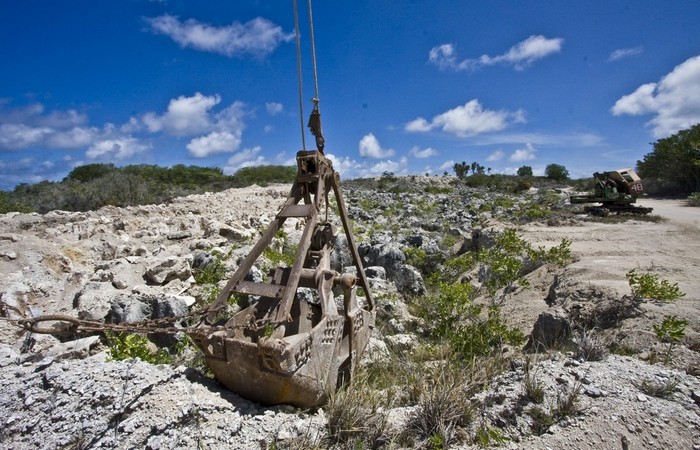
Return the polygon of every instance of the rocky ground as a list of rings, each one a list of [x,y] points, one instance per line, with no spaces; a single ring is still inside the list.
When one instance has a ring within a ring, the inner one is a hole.
[[[480,405],[478,419],[497,430],[502,448],[571,449],[700,448],[700,317],[698,313],[700,250],[700,210],[669,200],[643,200],[665,221],[594,221],[584,216],[555,215],[545,222],[519,221],[522,200],[499,202],[483,193],[434,189],[434,194],[391,194],[349,183],[345,194],[367,267],[373,267],[371,283],[388,326],[378,333],[366,355],[368,361],[382,355],[374,350],[411,338],[404,323],[411,320],[401,298],[425,292],[420,273],[406,262],[404,252],[410,247],[436,253],[446,224],[456,250],[485,245],[491,231],[513,225],[529,243],[550,247],[569,238],[575,261],[563,268],[543,266],[526,275],[530,285],[511,293],[503,307],[511,324],[529,335],[538,333],[537,322],[588,323],[596,338],[619,350],[600,361],[581,361],[563,348],[525,354],[510,348],[511,368],[492,380],[488,387],[470,400]],[[0,291],[5,319],[60,313],[96,320],[133,320],[184,312],[196,306],[203,294],[192,273],[204,253],[228,255],[225,261],[229,275],[285,201],[289,186],[239,189],[178,199],[171,204],[124,208],[108,208],[86,213],[8,214],[0,217]],[[0,443],[3,448],[301,448],[322,442],[327,417],[324,409],[301,410],[285,405],[265,407],[236,395],[192,367],[149,364],[139,360],[109,361],[103,340],[96,336],[63,341],[48,335],[26,335],[6,320],[0,320],[0,375],[4,381],[0,399]],[[641,302],[632,315],[626,307],[631,292],[625,274],[634,269],[652,272],[677,284],[686,295],[675,303]],[[543,409],[576,392],[576,411],[540,434],[533,432],[533,415],[523,413],[524,384],[529,377],[543,386]],[[652,327],[671,314],[688,321],[684,339],[666,359],[667,345],[658,342]],[[411,414],[410,407],[389,412],[397,429]],[[444,188],[450,180],[433,181],[418,177],[409,183]],[[650,396],[648,386],[672,386],[667,396]],[[284,227],[288,236],[298,236],[302,226],[291,219]]]

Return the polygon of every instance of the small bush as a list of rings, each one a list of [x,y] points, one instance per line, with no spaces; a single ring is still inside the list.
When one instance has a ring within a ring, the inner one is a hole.
[[[668,344],[667,350],[664,359],[664,363],[668,364],[671,359],[674,346],[681,342],[685,335],[685,329],[688,323],[688,320],[679,319],[675,316],[665,316],[661,324],[653,324],[653,330],[660,342]]]
[[[554,414],[555,418],[560,419],[576,415],[581,409],[579,403],[579,396],[583,387],[583,383],[577,382],[571,387],[566,386],[558,390]]]
[[[569,263],[572,259],[571,250],[571,240],[564,238],[558,245],[546,250],[542,247],[537,247],[539,248],[529,250],[528,254],[530,258],[536,261],[540,261],[545,263],[554,264],[562,267]]]
[[[540,404],[544,402],[545,391],[544,386],[537,378],[535,373],[530,369],[525,372],[524,382],[525,394],[528,400],[532,401],[533,403]]]
[[[351,443],[353,448],[375,448],[386,439],[384,432],[386,428],[386,414],[380,410],[381,399],[377,392],[371,389],[367,382],[367,378],[360,375],[355,377],[350,384],[333,393],[324,408],[326,414],[328,437],[332,445],[343,444],[349,447]]]
[[[648,273],[638,274],[635,269],[631,269],[626,275],[629,284],[632,291],[632,295],[634,299],[647,299],[667,303],[675,301],[686,295],[678,287],[677,283],[671,284],[668,280],[662,279],[655,275]]]
[[[425,386],[409,426],[421,438],[427,441],[432,448],[446,448],[457,439],[457,430],[467,425],[472,421],[474,414],[474,409],[471,403],[466,399],[468,388],[465,384],[460,371],[447,368],[438,372],[436,378]]]
[[[25,213],[32,212],[32,208],[22,205],[11,200],[9,194],[3,191],[0,191],[0,214],[4,214],[10,212],[20,212]]]
[[[693,193],[687,197],[688,206],[696,207],[700,207],[700,192],[695,192]]]
[[[215,285],[222,280],[226,272],[226,267],[218,257],[201,269],[194,271],[194,278],[197,284],[203,285],[204,284],[211,284]]]
[[[665,399],[671,397],[672,395],[677,389],[679,381],[671,378],[661,380],[645,379],[636,386],[644,393],[651,396]]]
[[[479,446],[483,448],[493,446],[499,446],[504,444],[508,442],[509,440],[503,433],[502,431],[496,428],[492,428],[484,426],[480,426],[475,432],[474,443]]]
[[[166,349],[159,349],[153,352],[150,347],[150,341],[144,336],[140,334],[123,332],[116,334],[106,330],[105,335],[107,342],[110,359],[118,361],[130,358],[138,358],[146,362],[154,364],[167,364],[171,362],[172,358]]]
[[[589,331],[583,331],[573,337],[572,341],[576,347],[575,356],[586,361],[602,361],[607,355],[607,347],[605,342],[595,334]]]
[[[553,416],[549,413],[539,406],[532,406],[526,413],[531,417],[532,421],[531,428],[534,434],[539,436],[547,432],[552,425],[553,425],[555,421]]]

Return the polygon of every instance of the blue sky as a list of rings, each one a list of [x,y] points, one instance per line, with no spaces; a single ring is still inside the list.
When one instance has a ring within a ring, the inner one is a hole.
[[[315,1],[313,7],[320,104],[327,153],[343,178],[378,175],[387,171],[399,174],[441,174],[456,162],[478,162],[496,173],[514,173],[519,166],[530,165],[538,175],[551,163],[563,164],[573,177],[589,177],[593,171],[632,166],[651,150],[654,141],[700,122],[700,1],[557,1],[357,0],[349,2]],[[217,166],[229,174],[247,165],[290,164],[302,146],[292,1],[88,0],[0,0],[0,189],[10,189],[20,183],[61,180],[74,166],[93,163]],[[304,125],[310,113],[314,94],[306,1],[299,0],[302,49]],[[306,148],[316,148],[312,136],[306,131]]]

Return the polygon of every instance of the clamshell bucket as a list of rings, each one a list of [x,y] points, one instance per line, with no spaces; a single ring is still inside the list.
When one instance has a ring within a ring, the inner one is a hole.
[[[350,379],[366,346],[375,322],[375,306],[349,224],[337,174],[328,159],[318,151],[302,151],[297,154],[298,174],[287,201],[270,225],[209,308],[206,318],[190,335],[204,354],[207,364],[219,381],[233,391],[247,398],[265,404],[285,403],[303,407],[315,406],[324,403],[337,386]],[[266,282],[246,281],[245,277],[287,219],[293,217],[306,221],[293,266],[274,268]],[[335,244],[335,230],[328,220],[319,220],[320,213],[328,214],[327,196],[333,190],[351,256],[355,266],[355,274],[341,274],[331,269],[330,258]],[[236,293],[259,299],[229,318],[219,318],[229,298]],[[360,302],[356,296],[358,284],[362,289],[365,297]],[[342,296],[343,302],[336,302],[335,292]]]

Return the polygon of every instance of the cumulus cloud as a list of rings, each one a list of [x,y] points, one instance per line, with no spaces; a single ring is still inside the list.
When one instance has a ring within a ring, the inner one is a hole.
[[[454,168],[455,162],[454,160],[450,160],[446,161],[438,168],[443,171],[451,170]]]
[[[504,152],[500,149],[493,152],[489,155],[487,156],[486,161],[489,162],[493,162],[501,160],[504,156]]]
[[[359,152],[362,157],[368,157],[378,159],[387,158],[393,156],[396,152],[392,149],[386,149],[382,148],[377,139],[373,134],[374,133],[369,133],[362,138],[359,143]]]
[[[346,178],[352,177],[359,176],[363,175],[362,165],[349,157],[345,157],[339,156],[332,154],[327,154],[326,157],[331,160],[333,166],[336,171]]]
[[[271,53],[283,42],[288,42],[294,39],[294,33],[285,33],[281,27],[264,18],[258,17],[245,23],[235,22],[225,26],[216,26],[200,22],[194,19],[181,21],[178,17],[166,14],[158,17],[145,19],[154,33],[167,36],[184,48],[192,48],[196,50],[221,54],[230,57],[248,55],[263,57]]]
[[[408,159],[404,157],[397,161],[389,160],[381,161],[372,166],[367,169],[370,175],[374,176],[383,174],[386,172],[397,174],[401,174],[406,171],[408,163]]]
[[[241,136],[227,131],[215,131],[203,136],[192,139],[186,146],[188,152],[191,156],[201,158],[216,154],[235,151],[239,146],[241,142]]]
[[[657,83],[649,83],[641,85],[633,92],[618,99],[611,109],[611,113],[616,116],[625,115],[639,115],[652,114],[653,118],[646,124],[651,127],[655,137],[664,137],[700,122],[700,56],[694,56],[677,66]]]
[[[541,35],[533,35],[516,44],[503,54],[496,56],[483,55],[478,58],[458,60],[453,44],[448,43],[433,47],[429,52],[429,62],[435,65],[441,70],[468,71],[476,70],[486,66],[501,64],[512,66],[517,70],[523,70],[541,59],[552,54],[560,52],[564,41],[562,38],[547,38]]]
[[[125,159],[150,149],[150,145],[141,143],[135,138],[127,136],[118,138],[101,140],[91,145],[86,152],[86,156],[91,159]]]
[[[4,101],[0,106],[0,149],[13,150],[19,150],[39,146],[50,148],[72,149],[84,146],[93,141],[99,130],[84,126],[88,119],[85,115],[73,110],[46,112],[44,105],[36,103],[15,108],[6,108]]]
[[[281,103],[273,102],[269,102],[265,104],[267,112],[271,115],[275,115],[281,113],[283,110],[283,106]]]
[[[430,122],[421,117],[413,120],[405,126],[405,130],[411,132],[424,132],[436,129],[461,137],[472,136],[489,132],[499,131],[514,123],[525,122],[525,116],[522,110],[511,112],[503,110],[497,111],[485,109],[476,98],[463,105],[456,107],[434,117]]]
[[[259,166],[269,164],[268,160],[263,156],[259,154],[261,150],[260,146],[250,148],[246,148],[232,155],[227,161],[223,169],[225,174],[233,174],[241,168]]]
[[[221,99],[219,95],[206,96],[198,92],[191,97],[181,96],[175,99],[171,99],[168,105],[167,111],[161,115],[151,112],[145,114],[142,119],[147,128],[151,132],[165,131],[176,136],[185,136],[200,133],[211,127],[210,110],[215,106],[220,103]]]
[[[609,56],[608,61],[616,61],[625,58],[634,56],[643,53],[643,47],[639,46],[640,47],[616,49]]]
[[[519,162],[531,160],[535,159],[536,149],[530,143],[526,143],[524,148],[518,149],[514,151],[509,158],[509,162]]]
[[[198,92],[191,96],[181,96],[175,99],[171,99],[165,113],[161,114],[150,112],[143,115],[142,121],[148,131],[153,133],[162,132],[175,136],[187,136],[200,135],[190,140],[186,147],[190,156],[201,158],[216,154],[235,151],[240,146],[245,125],[243,121],[245,114],[245,104],[237,101],[217,113],[213,112],[213,108],[221,102],[220,95],[212,95],[206,96]]]
[[[418,146],[414,146],[410,151],[411,155],[418,159],[422,159],[434,157],[438,154],[438,151],[434,149],[429,147],[421,150]]]

